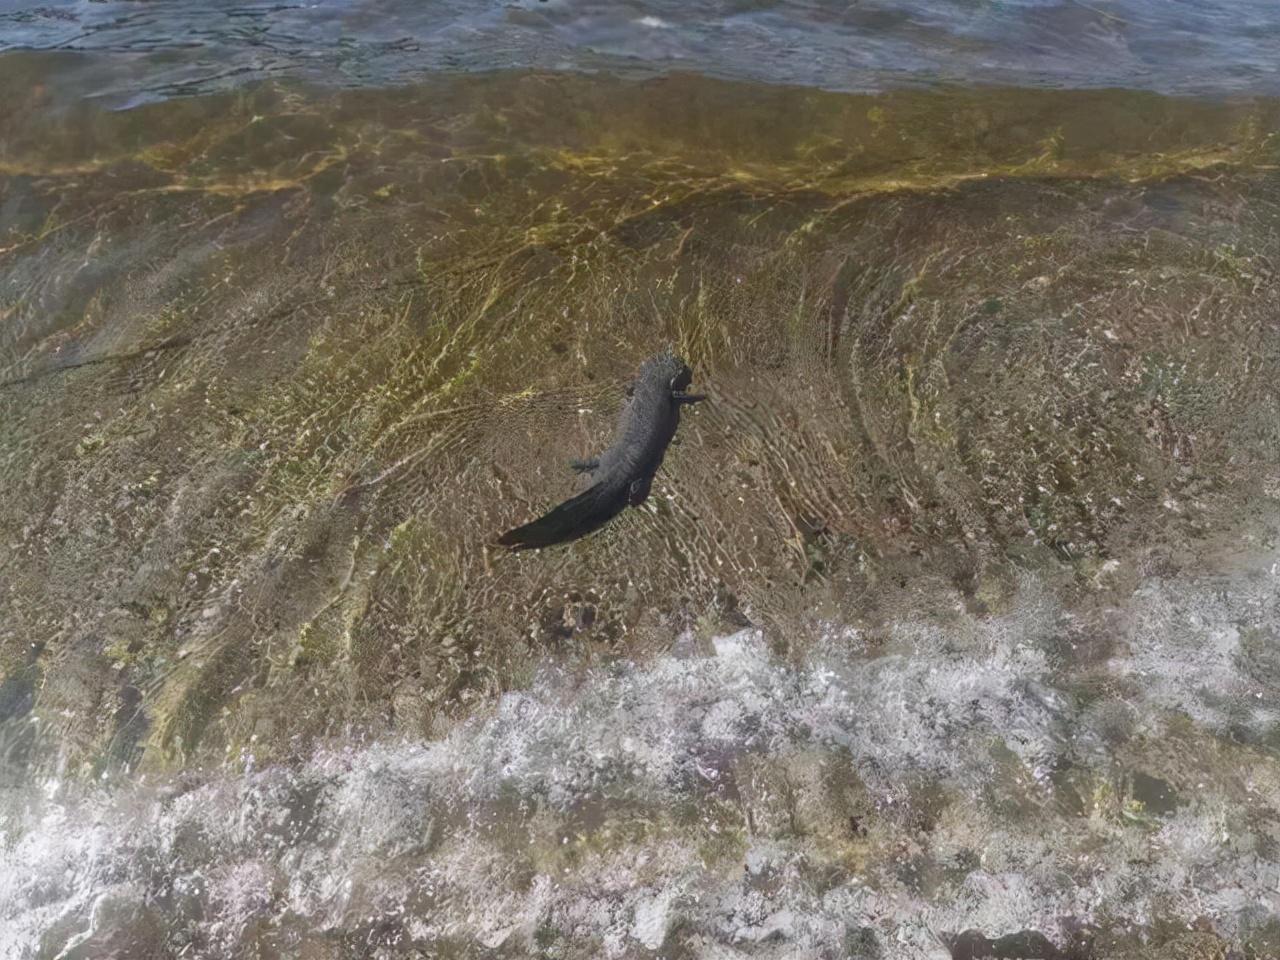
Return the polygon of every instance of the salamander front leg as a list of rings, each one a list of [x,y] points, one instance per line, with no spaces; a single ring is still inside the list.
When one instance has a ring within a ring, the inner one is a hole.
[[[682,391],[672,391],[672,399],[679,404],[693,404],[707,399],[707,395],[690,394]]]
[[[569,461],[571,468],[580,473],[593,471],[599,467],[599,460],[594,459],[577,459]]]

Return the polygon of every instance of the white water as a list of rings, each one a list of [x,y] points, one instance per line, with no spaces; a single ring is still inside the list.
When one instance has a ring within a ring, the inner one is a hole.
[[[993,936],[1031,927],[1063,942],[1075,926],[1105,919],[1207,918],[1221,936],[1236,940],[1280,911],[1280,768],[1265,740],[1280,721],[1274,671],[1243,638],[1276,628],[1276,568],[1265,559],[1226,576],[1149,579],[1116,606],[1071,615],[1038,580],[1024,579],[1011,609],[1000,616],[904,620],[873,644],[856,630],[830,627],[799,668],[780,662],[755,630],[718,638],[707,648],[681,637],[670,655],[572,678],[552,669],[440,742],[331,746],[295,768],[256,769],[251,757],[194,785],[160,784],[84,789],[54,782],[7,796],[0,882],[0,957],[135,955],[152,950],[187,956],[276,955],[327,942],[394,953],[412,946],[446,955],[499,947],[517,956],[554,942],[574,956],[644,955],[680,944],[700,956],[818,957],[856,948],[867,956],[946,957],[945,936],[974,926]],[[1170,808],[1153,812],[1128,798],[1125,776],[1136,770],[1164,779],[1178,794]],[[1100,632],[1111,631],[1107,655],[1087,660]]]

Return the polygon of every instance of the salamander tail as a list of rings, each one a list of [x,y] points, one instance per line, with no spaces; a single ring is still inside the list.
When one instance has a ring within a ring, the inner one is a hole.
[[[623,510],[628,504],[628,486],[598,483],[582,493],[562,503],[538,519],[503,533],[497,542],[514,550],[533,549],[571,541],[598,529]]]

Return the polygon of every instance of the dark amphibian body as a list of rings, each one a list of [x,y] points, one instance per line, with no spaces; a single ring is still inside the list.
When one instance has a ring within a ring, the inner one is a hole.
[[[629,390],[612,445],[595,459],[572,462],[573,469],[590,474],[592,485],[585,491],[559,505],[540,518],[503,534],[497,542],[517,550],[544,547],[577,539],[603,526],[628,506],[643,504],[649,493],[652,480],[678,427],[681,407],[705,398],[687,393],[693,371],[669,349],[645,362]]]

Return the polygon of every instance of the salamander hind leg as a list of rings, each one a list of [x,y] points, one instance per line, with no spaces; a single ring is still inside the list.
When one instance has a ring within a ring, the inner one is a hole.
[[[599,463],[598,459],[590,458],[592,459],[575,459],[570,461],[570,467],[574,470],[581,473],[593,471],[599,467]]]

